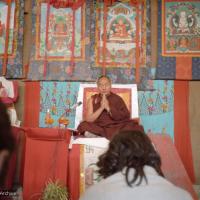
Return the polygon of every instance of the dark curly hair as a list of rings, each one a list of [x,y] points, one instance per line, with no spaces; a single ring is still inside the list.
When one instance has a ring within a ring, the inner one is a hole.
[[[15,142],[13,135],[12,136],[11,125],[10,120],[8,115],[6,106],[0,101],[0,152],[4,150],[6,150],[10,153],[14,150]],[[1,169],[0,170],[0,187],[2,187],[3,186],[6,175],[7,170],[8,166],[9,156],[5,161]]]
[[[135,185],[140,185],[143,178],[147,181],[143,168],[146,165],[153,167],[157,171],[160,176],[164,176],[161,169],[161,160],[159,155],[154,148],[148,136],[144,132],[136,131],[122,131],[117,134],[114,137],[111,141],[108,149],[104,154],[100,156],[97,165],[99,168],[98,172],[103,178],[107,178],[107,177],[125,169],[125,178],[128,185],[131,186],[139,177],[139,182]],[[129,173],[131,169],[135,169],[135,173],[132,178]]]

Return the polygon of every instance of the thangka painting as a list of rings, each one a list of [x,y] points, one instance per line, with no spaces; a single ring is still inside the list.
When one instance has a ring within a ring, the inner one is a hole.
[[[200,56],[200,5],[199,1],[182,1],[178,2],[176,1],[169,1],[165,0],[162,5],[162,22],[163,26],[162,35],[162,39],[163,43],[162,48],[162,55],[167,56],[176,56],[180,55],[195,56]]]
[[[96,12],[96,32],[95,39],[96,37],[95,50],[95,67],[102,67],[106,68],[106,72],[111,76],[114,81],[121,83],[133,83],[136,78],[136,70],[141,71],[139,68],[147,68],[150,64],[150,53],[147,49],[147,45],[150,45],[148,32],[149,28],[148,24],[150,19],[149,14],[149,1],[141,1],[137,5],[133,5],[129,2],[122,2],[124,1],[113,3],[112,5],[105,8],[105,4],[97,1]],[[146,77],[149,74],[145,74]]]
[[[61,61],[70,60],[72,55],[72,51],[73,29],[73,10],[70,8],[62,8],[58,9],[51,6],[49,12],[50,12],[48,21],[47,19],[48,5],[44,2],[38,2],[37,11],[41,15],[37,15],[36,28],[36,60],[43,60],[45,56],[45,50],[47,55],[46,56],[48,60]],[[75,30],[74,52],[74,56],[75,60],[83,60],[85,56],[85,47],[83,39],[85,35],[85,25],[84,27],[85,19],[85,5],[79,7],[75,12],[75,27],[74,32]],[[46,31],[48,25],[48,36]]]
[[[49,127],[74,128],[75,118],[75,112],[76,108],[75,106],[77,102],[77,98],[79,87],[80,82],[41,82],[40,85],[40,108],[39,127]]]
[[[31,51],[30,66],[29,65],[28,79],[33,80],[77,80],[88,81],[95,80],[99,74],[98,70],[91,70],[90,63],[90,44],[90,17],[92,13],[93,2],[89,0],[84,1],[79,7],[75,8],[68,7],[64,8],[56,8],[48,4],[48,1],[42,0],[32,1],[32,10],[34,11],[32,14],[32,27],[33,43]]]
[[[158,0],[158,65],[156,69],[156,79],[167,79],[200,80],[200,5],[198,0],[193,0],[189,1],[183,0],[184,1],[166,0]]]
[[[156,133],[169,134],[173,139],[174,137],[174,86],[173,81],[151,80],[149,80],[148,85],[149,91],[139,91],[138,93],[139,99],[139,110],[140,122],[143,126],[145,130],[145,132]]]
[[[23,76],[22,57],[23,35],[23,25],[24,1],[20,0],[16,0],[14,1],[9,2],[11,3],[7,3],[7,1],[0,1],[0,73],[8,78],[19,78]]]
[[[138,40],[141,38],[136,38],[136,8],[132,6],[128,5],[124,3],[119,3],[108,8],[107,14],[105,13],[103,8],[104,4],[99,5],[97,17],[99,17],[98,23],[96,27],[97,29],[96,37],[97,43],[96,48],[97,46],[96,52],[97,50],[96,58],[97,66],[102,65],[105,63],[106,67],[112,66],[115,67],[130,67],[135,65],[135,61],[136,57],[135,55],[136,51],[135,52],[136,46],[136,40]],[[104,45],[104,34],[106,34],[105,43],[105,53],[103,49]],[[104,33],[104,26],[106,26],[106,33]],[[106,14],[106,20],[103,19]],[[106,54],[104,59],[104,53]],[[147,56],[144,56],[144,60],[145,58]],[[138,29],[141,27],[137,27]],[[144,44],[145,40],[143,43]]]

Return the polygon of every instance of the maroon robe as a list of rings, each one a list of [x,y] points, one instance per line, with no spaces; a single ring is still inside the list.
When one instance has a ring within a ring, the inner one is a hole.
[[[130,113],[127,108],[126,105],[121,97],[116,94],[112,93],[110,93],[107,97],[108,103],[109,101],[110,113],[105,110],[103,110],[103,111],[97,119],[93,122],[88,122],[84,121],[79,124],[78,128],[77,128],[80,134],[84,134],[85,131],[88,131],[97,135],[105,137],[109,139],[111,139],[113,135],[114,135],[121,130],[137,130],[144,131],[143,127],[141,126],[136,122],[131,119],[130,118]],[[100,106],[102,97],[101,94],[96,94],[92,96],[93,110],[94,113]]]

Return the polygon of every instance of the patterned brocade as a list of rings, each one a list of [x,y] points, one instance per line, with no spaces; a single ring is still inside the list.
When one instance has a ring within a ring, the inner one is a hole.
[[[199,60],[200,52],[200,35],[199,37],[200,29],[200,5],[198,0],[187,1],[165,0],[159,0],[158,3],[158,65],[156,69],[156,79],[198,80],[200,80]]]
[[[11,3],[9,8],[9,4],[2,1],[0,3],[0,71],[1,75],[5,75],[8,78],[22,78],[24,73],[23,69],[22,60],[23,41],[23,37],[24,15],[24,1],[22,0],[16,0]],[[7,30],[7,21],[9,24],[9,30]],[[5,74],[3,74],[3,70],[5,67]],[[7,48],[6,47],[6,43],[9,44]],[[10,16],[8,16],[9,14],[9,9],[10,9]],[[6,40],[6,39],[8,33],[8,40]],[[8,52],[6,54],[6,48]]]

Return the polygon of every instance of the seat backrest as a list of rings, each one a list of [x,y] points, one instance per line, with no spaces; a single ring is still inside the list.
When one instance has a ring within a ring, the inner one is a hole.
[[[137,85],[135,84],[129,84],[125,85],[119,84],[113,84],[112,87],[112,92],[113,92],[119,95],[124,101],[131,114],[131,118],[138,118],[139,114],[138,113],[138,100]],[[76,129],[78,125],[82,120],[85,114],[86,107],[87,101],[93,94],[98,93],[98,90],[96,84],[90,84],[92,83],[88,84],[80,84],[78,95],[77,102],[83,102],[81,103],[83,104],[76,108],[75,123],[75,127]]]

